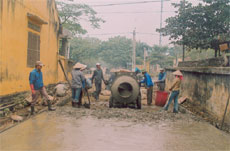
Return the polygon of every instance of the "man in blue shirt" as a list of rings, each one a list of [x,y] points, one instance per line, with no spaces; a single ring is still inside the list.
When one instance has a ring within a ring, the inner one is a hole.
[[[55,109],[51,107],[51,104],[50,99],[44,86],[43,81],[43,77],[42,72],[41,70],[44,65],[43,65],[41,61],[37,61],[35,65],[35,69],[30,72],[29,79],[30,86],[32,93],[31,111],[31,115],[35,114],[34,113],[34,107],[38,99],[40,94],[46,99],[48,106],[48,110],[50,111],[54,111]]]
[[[142,74],[144,75],[144,79],[141,81],[140,82],[140,83],[144,83],[147,90],[147,104],[150,105],[152,104],[152,98],[153,88],[154,82],[153,84],[151,76],[145,71],[147,70],[142,70]]]
[[[158,78],[157,85],[160,91],[164,91],[165,89],[165,83],[166,77],[166,73],[162,67],[160,70],[159,76],[158,74]]]

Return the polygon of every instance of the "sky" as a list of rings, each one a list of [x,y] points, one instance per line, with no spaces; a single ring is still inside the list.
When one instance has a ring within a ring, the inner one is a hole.
[[[100,29],[94,29],[90,27],[88,23],[83,23],[83,27],[87,29],[88,33],[83,37],[96,37],[102,40],[106,40],[109,38],[120,35],[121,36],[125,36],[128,38],[132,38],[132,33],[135,28],[136,32],[136,40],[147,43],[151,46],[159,44],[159,33],[155,30],[160,27],[160,16],[161,4],[160,0],[74,0],[74,2],[79,3],[84,3],[91,6],[98,13],[98,17],[100,17],[106,21],[105,23],[102,23]],[[175,8],[170,3],[179,3],[181,0],[168,0],[163,3],[162,27],[164,27],[166,18],[176,15],[175,14]],[[140,2],[144,1],[155,1],[157,2],[138,4],[126,5],[100,6],[96,5],[101,5],[121,3]],[[170,42],[168,37],[162,37],[162,45],[168,45]],[[200,0],[190,0],[188,1],[196,5]]]

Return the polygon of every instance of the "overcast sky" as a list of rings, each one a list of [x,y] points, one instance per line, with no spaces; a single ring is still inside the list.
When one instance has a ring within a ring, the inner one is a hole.
[[[100,39],[105,40],[111,37],[119,35],[125,36],[132,39],[132,32],[135,28],[137,33],[136,39],[146,43],[150,45],[159,44],[159,33],[156,32],[156,29],[160,27],[160,16],[161,4],[160,0],[75,0],[75,2],[88,4],[98,12],[98,16],[104,19],[106,22],[102,24],[100,29],[91,29],[88,25],[84,23],[84,27],[86,27],[88,31],[87,36],[96,37]],[[164,20],[165,21],[168,17],[176,15],[174,14],[175,9],[171,5],[171,3],[177,3],[181,1],[179,0],[164,1],[163,14],[163,28],[165,24]],[[145,1],[158,1],[158,2],[139,4],[126,5],[110,6],[101,6],[95,7],[95,5],[101,5],[118,3],[135,2],[142,2]],[[162,45],[166,45],[170,42],[167,37],[162,37]],[[194,4],[198,4],[199,0],[188,0]]]

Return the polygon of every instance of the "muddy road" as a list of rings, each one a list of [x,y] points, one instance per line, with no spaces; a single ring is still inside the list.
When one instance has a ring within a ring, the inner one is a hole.
[[[215,151],[230,150],[230,135],[217,129],[211,125],[203,121],[195,116],[188,113],[182,114],[183,113],[175,114],[170,112],[161,111],[161,108],[154,106],[149,107],[144,105],[142,110],[128,109],[108,109],[108,101],[102,101],[98,102],[92,102],[91,109],[79,108],[72,108],[70,103],[63,107],[59,107],[56,112],[45,112],[34,117],[11,129],[0,134],[1,141],[0,150],[18,151],[33,150],[66,151],[70,150],[85,151],[107,151],[111,150],[116,151],[138,151],[143,150],[147,151],[154,150],[187,150],[200,150],[204,151],[208,150]]]

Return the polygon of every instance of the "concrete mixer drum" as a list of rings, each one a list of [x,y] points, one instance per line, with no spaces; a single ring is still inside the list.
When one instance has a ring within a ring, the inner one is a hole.
[[[134,72],[116,72],[115,75],[116,76],[111,86],[111,96],[109,102],[109,106],[110,108],[115,107],[127,107],[141,109],[141,96],[139,82],[138,84],[137,78]]]

